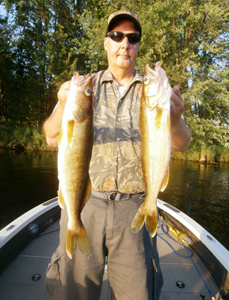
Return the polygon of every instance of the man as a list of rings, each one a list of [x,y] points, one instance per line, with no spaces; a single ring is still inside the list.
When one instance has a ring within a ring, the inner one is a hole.
[[[135,64],[139,48],[141,35],[141,26],[137,16],[126,10],[120,10],[109,17],[104,47],[107,52],[109,69],[92,75],[95,104],[94,113],[94,143],[90,168],[90,176],[92,183],[92,195],[83,210],[81,217],[89,237],[92,253],[91,257],[86,257],[77,248],[71,261],[66,254],[65,247],[65,238],[67,222],[67,214],[65,209],[62,210],[60,225],[60,244],[53,256],[47,271],[46,286],[51,295],[56,299],[68,300],[73,299],[87,300],[99,299],[103,277],[105,258],[107,256],[108,275],[112,293],[112,298],[117,300],[134,299],[159,299],[160,292],[163,281],[160,268],[156,244],[156,237],[151,239],[145,227],[137,233],[132,233],[130,227],[134,216],[143,200],[144,185],[142,179],[140,162],[141,148],[139,125],[139,113],[142,83],[142,76],[136,73]],[[175,85],[171,99],[172,145],[173,150],[183,151],[188,148],[191,135],[182,118],[184,106],[179,87]],[[60,131],[65,102],[67,98],[70,83],[66,82],[61,87],[58,94],[59,101],[53,113],[46,121],[44,126],[47,142],[51,147],[57,147],[58,138]]]

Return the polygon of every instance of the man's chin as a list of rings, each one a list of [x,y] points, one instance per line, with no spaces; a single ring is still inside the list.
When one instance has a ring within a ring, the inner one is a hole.
[[[125,59],[121,58],[123,59],[118,59],[117,62],[117,66],[121,68],[130,68],[132,65],[132,63],[130,59],[128,58]]]

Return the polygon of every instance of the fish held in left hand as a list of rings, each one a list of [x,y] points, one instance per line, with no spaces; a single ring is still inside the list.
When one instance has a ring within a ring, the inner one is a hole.
[[[89,167],[94,139],[93,130],[93,99],[92,94],[93,86],[90,74],[84,77],[75,72],[72,78],[68,99],[67,99],[63,116],[61,133],[59,138],[58,165],[59,190],[58,192],[59,204],[62,209],[66,205],[68,220],[66,236],[66,252],[71,259],[77,246],[84,255],[90,255],[91,251],[88,237],[80,216],[83,209],[91,193],[91,184],[89,174]]]
[[[131,227],[132,232],[138,232],[143,226],[145,224],[147,230],[153,238],[156,233],[158,223],[157,200],[158,193],[166,188],[169,178],[169,165],[171,149],[170,111],[170,98],[172,94],[172,90],[165,72],[161,67],[159,62],[157,63],[154,71],[147,65],[146,65],[143,78],[143,83],[142,96],[140,106],[140,120],[139,125],[141,134],[142,152],[142,165],[145,188],[145,198],[134,218]]]

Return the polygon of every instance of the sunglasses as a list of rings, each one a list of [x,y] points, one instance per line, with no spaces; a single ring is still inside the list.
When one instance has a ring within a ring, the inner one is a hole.
[[[106,37],[110,37],[113,41],[118,42],[122,42],[125,37],[127,37],[130,44],[135,44],[139,42],[140,42],[141,38],[141,34],[137,32],[136,33],[132,33],[126,34],[122,32],[116,31],[112,32],[110,32],[106,34]]]

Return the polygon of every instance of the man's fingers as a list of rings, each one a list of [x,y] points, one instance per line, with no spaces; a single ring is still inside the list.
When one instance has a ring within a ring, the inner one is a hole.
[[[179,105],[183,104],[183,100],[180,90],[179,86],[174,86],[173,88],[173,92],[171,98],[171,99],[174,103],[174,104],[179,106]]]
[[[60,88],[59,91],[63,89],[68,90],[70,89],[71,81],[67,81],[63,83]]]
[[[179,86],[174,86],[173,88],[173,92],[171,98],[171,109],[172,113],[174,111],[175,113],[175,111],[180,114],[182,114],[184,109],[184,104],[182,96],[180,92]]]
[[[179,121],[184,110],[184,104],[182,96],[180,92],[179,86],[174,86],[173,88],[173,92],[171,98],[170,110],[171,118],[171,122],[172,124],[176,124]]]
[[[173,87],[173,91],[178,97],[180,99],[183,101],[179,86],[177,85]]]
[[[58,101],[59,99],[60,103],[65,103],[67,99],[69,92],[71,81],[66,81],[68,82],[63,83],[60,88],[57,95],[58,97]]]

